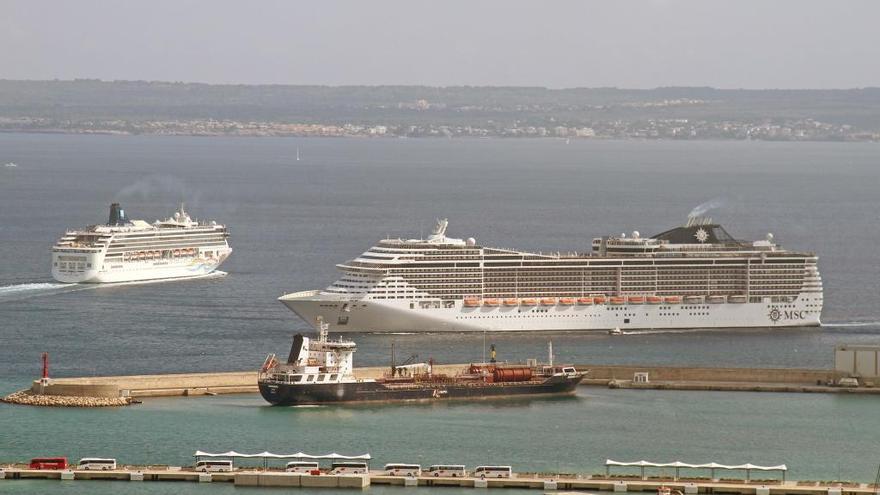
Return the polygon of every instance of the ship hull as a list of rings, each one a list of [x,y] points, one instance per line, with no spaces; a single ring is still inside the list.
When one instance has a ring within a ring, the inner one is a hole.
[[[264,399],[273,405],[286,406],[344,403],[414,401],[448,400],[461,399],[481,399],[572,394],[582,379],[581,375],[576,376],[553,376],[541,382],[511,382],[500,384],[482,384],[478,385],[465,383],[441,384],[425,384],[411,387],[387,386],[382,383],[371,381],[329,384],[291,384],[260,381],[259,390]]]
[[[58,268],[57,257],[53,265],[52,275],[55,280],[64,283],[111,283],[132,282],[199,277],[211,274],[223,263],[231,251],[231,248],[219,258],[209,259],[192,259],[169,262],[164,260],[123,262],[104,267],[101,261],[100,255],[96,254],[86,258],[84,264],[90,268],[84,270],[70,271],[63,271]],[[94,269],[90,267],[103,267],[100,269]]]
[[[281,302],[307,322],[314,325],[318,316],[322,316],[332,332],[490,332],[569,331],[606,331],[616,328],[623,330],[707,329],[807,327],[819,326],[822,304],[822,293],[806,293],[791,302],[724,303],[638,304],[608,305],[496,306],[464,307],[461,300],[447,308],[429,307],[420,300],[344,300],[323,295],[316,291],[281,297]]]

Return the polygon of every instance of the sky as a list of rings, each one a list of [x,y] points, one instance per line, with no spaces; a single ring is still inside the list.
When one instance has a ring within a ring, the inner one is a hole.
[[[446,86],[461,85],[649,88],[667,86],[710,86],[720,88],[850,88],[880,85],[880,1],[876,0],[438,0],[286,0],[282,1],[236,0],[78,0],[74,1],[0,0],[0,79],[66,79],[83,78],[255,84],[379,85],[388,84]]]

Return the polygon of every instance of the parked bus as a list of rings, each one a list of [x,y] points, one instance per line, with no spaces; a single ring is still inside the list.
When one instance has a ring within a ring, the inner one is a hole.
[[[286,463],[285,471],[291,473],[307,474],[311,474],[315,471],[319,471],[319,463],[311,461],[294,461]]]
[[[346,461],[344,462],[334,462],[331,466],[330,474],[369,474],[368,464],[364,462],[358,462]]]
[[[79,460],[78,469],[83,470],[115,470],[117,467],[116,459],[100,458],[83,458]]]
[[[231,460],[201,460],[196,463],[195,468],[196,471],[205,472],[233,472],[233,464]]]
[[[474,471],[474,477],[478,477],[482,479],[489,478],[508,478],[512,477],[512,466],[477,466]]]
[[[386,464],[384,467],[384,471],[386,475],[395,476],[406,476],[415,477],[421,475],[421,465],[417,464]]]
[[[38,470],[63,470],[68,468],[68,461],[66,457],[51,457],[49,458],[32,458],[29,464],[29,469]]]
[[[466,476],[466,467],[463,465],[433,465],[428,468],[427,474],[436,477],[462,477]]]

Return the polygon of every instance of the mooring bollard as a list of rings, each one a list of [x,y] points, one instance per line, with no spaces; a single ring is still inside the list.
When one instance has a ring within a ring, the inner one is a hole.
[[[696,484],[692,483],[687,483],[684,487],[684,494],[687,495],[694,495],[698,494],[698,488]]]

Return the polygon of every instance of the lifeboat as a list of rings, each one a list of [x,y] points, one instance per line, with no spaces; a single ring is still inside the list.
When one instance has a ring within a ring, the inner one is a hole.
[[[521,299],[520,304],[523,306],[534,306],[537,304],[536,299],[532,298]]]
[[[681,302],[681,297],[679,296],[668,296],[664,298],[664,302],[668,304],[680,304]]]
[[[137,253],[139,254],[137,255],[139,260],[144,260],[146,256],[145,252],[142,251]]]
[[[624,304],[626,298],[622,297],[611,297],[609,301],[611,305],[620,305]]]
[[[559,300],[559,304],[564,305],[570,306],[575,304],[575,299],[573,298],[562,298]]]
[[[162,257],[162,252],[160,251],[155,251],[153,252],[154,256],[154,259],[161,259]]]
[[[478,307],[480,304],[480,300],[476,298],[468,298],[464,300],[464,306],[467,307]]]
[[[659,304],[662,302],[662,298],[658,296],[647,296],[645,301],[649,304]]]
[[[556,304],[556,299],[554,298],[542,298],[540,302],[542,306],[551,306]]]
[[[179,257],[181,255],[181,251],[179,249],[175,249],[174,251],[173,249],[173,256],[175,257]]]
[[[720,295],[714,295],[712,296],[708,296],[707,298],[707,302],[711,304],[720,304],[725,302],[725,297]]]
[[[589,297],[581,297],[577,299],[577,304],[580,305],[592,305],[593,303],[593,298]]]
[[[490,306],[494,307],[499,306],[499,300],[494,298],[488,298],[483,301],[483,305],[486,306]]]
[[[627,301],[631,304],[643,304],[645,301],[645,297],[643,296],[629,296]]]
[[[605,304],[606,302],[606,298],[602,296],[597,296],[599,297],[593,297],[593,303],[596,304]]]
[[[684,302],[687,303],[691,304],[696,303],[700,303],[704,302],[702,296],[687,296],[684,298]]]
[[[728,297],[728,302],[731,303],[746,303],[747,301],[747,296],[743,295],[732,295]]]
[[[508,298],[503,301],[504,306],[516,306],[518,303],[517,299],[513,298]]]

